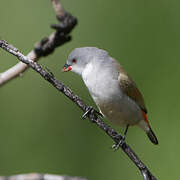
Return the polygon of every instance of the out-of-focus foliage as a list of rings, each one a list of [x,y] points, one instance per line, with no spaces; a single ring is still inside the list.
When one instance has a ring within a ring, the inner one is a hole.
[[[105,0],[71,0],[67,1],[62,0],[64,7],[79,19],[79,23],[73,32],[73,41],[56,50],[55,53],[39,62],[53,71],[56,77],[62,81],[81,97],[87,104],[95,106],[88,93],[80,77],[72,73],[61,73],[61,69],[68,55],[74,47],[95,46],[108,50],[111,55],[120,61],[120,62],[133,78],[142,92],[147,105],[150,122],[159,140],[159,146],[154,146],[140,129],[131,127],[126,140],[157,177],[164,180],[179,178],[180,152],[179,140],[180,136],[179,128],[180,124],[179,116],[180,82],[179,84],[180,68],[180,2],[176,0],[145,1],[141,0],[115,0],[111,1]],[[114,152],[110,149],[112,142],[103,132],[92,124],[81,119],[82,113],[75,105],[32,70],[28,70],[24,76],[8,83],[0,89],[0,175],[30,172],[43,172],[63,174],[85,176],[92,180],[127,179],[139,180],[141,178],[137,169],[121,150]],[[48,25],[56,22],[55,16],[50,1],[38,0],[30,0],[6,1],[0,0],[0,37],[15,45],[25,54],[29,52],[35,43],[52,32]],[[0,72],[5,70],[18,62],[15,58],[0,49]],[[123,131],[118,127],[113,126],[118,130]]]

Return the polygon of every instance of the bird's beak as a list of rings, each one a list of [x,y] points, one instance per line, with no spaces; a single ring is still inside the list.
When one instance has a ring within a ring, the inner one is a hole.
[[[72,70],[72,66],[71,65],[65,64],[62,70],[62,72],[67,72]]]

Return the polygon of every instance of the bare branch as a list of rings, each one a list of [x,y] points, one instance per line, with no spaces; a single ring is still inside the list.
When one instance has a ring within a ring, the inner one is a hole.
[[[49,73],[42,68],[42,66],[33,61],[26,56],[25,56],[21,53],[15,48],[14,47],[3,40],[0,40],[0,47],[17,57],[21,62],[25,63],[30,67],[40,74],[43,78],[51,83],[55,88],[61,92],[71,100],[84,112],[86,112],[89,108],[82,100],[67,87],[61,82],[57,80],[56,79],[51,73]],[[129,145],[124,142],[125,143],[120,144],[121,149],[123,150],[132,161],[138,168],[140,171],[142,175],[144,180],[156,180],[156,179],[145,165],[138,157],[135,153],[130,147]],[[91,122],[95,123],[98,127],[104,131],[117,145],[122,138],[123,137],[116,132],[116,131],[106,124],[100,119],[98,118],[96,113],[94,112],[96,111],[91,111],[87,116]]]
[[[0,176],[0,180],[87,180],[86,178],[78,177],[64,176],[66,175],[62,176],[58,175],[47,174],[31,173],[29,174],[21,174],[9,176]]]
[[[51,0],[52,4],[57,16],[63,16],[65,12],[59,0]]]
[[[56,16],[59,22],[59,24],[55,24],[51,25],[52,28],[56,30],[56,31],[52,33],[49,37],[43,38],[40,42],[36,43],[34,50],[28,53],[27,57],[33,61],[38,61],[42,56],[46,56],[52,53],[54,50],[56,48],[71,40],[71,36],[69,34],[77,23],[77,19],[70,14],[64,10],[59,0],[51,0],[54,9],[56,14]],[[28,66],[21,62],[19,63],[18,63],[14,66],[4,72],[0,74],[0,86],[4,85],[6,83],[10,80],[21,75],[27,70]]]

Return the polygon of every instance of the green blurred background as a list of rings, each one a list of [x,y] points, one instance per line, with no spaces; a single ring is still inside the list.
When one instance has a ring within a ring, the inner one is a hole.
[[[179,179],[180,155],[179,157],[180,145],[179,141],[180,135],[179,128],[180,124],[179,113],[180,85],[179,81],[180,69],[180,1],[174,0],[145,1],[141,0],[116,0],[112,1],[104,0],[61,0],[65,8],[79,19],[79,23],[73,32],[73,41],[59,48],[51,55],[40,60],[40,64],[49,68],[59,80],[63,82],[82,98],[87,104],[95,106],[89,94],[80,77],[72,73],[61,73],[61,69],[68,55],[74,47],[89,46],[96,46],[108,50],[111,55],[120,61],[120,62],[133,78],[142,92],[149,112],[149,118],[152,126],[159,139],[159,146],[154,146],[139,128],[131,128],[128,133],[127,141],[143,161],[158,178],[163,180],[174,179]],[[28,70],[23,77],[12,81],[0,88],[0,171],[0,175],[6,175],[19,173],[38,172],[64,174],[75,176],[85,176],[90,180],[129,179],[138,180],[142,178],[138,170],[121,150],[113,152],[111,148],[112,140],[93,124],[81,119],[82,113],[79,108],[75,105],[32,70]],[[49,25],[56,22],[55,15],[49,0],[17,0],[0,0],[0,37],[10,42],[26,54],[33,48],[34,43],[53,32]],[[18,60],[0,49],[0,72],[16,64]],[[121,132],[124,130],[111,125]]]

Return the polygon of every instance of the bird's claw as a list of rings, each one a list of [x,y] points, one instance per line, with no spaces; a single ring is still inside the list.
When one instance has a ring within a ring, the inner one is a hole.
[[[115,152],[116,151],[125,143],[125,136],[121,136],[123,137],[119,140],[119,142],[113,145],[112,144],[112,148]],[[117,136],[119,136],[118,134]]]
[[[103,115],[92,107],[93,106],[89,106],[87,110],[83,115],[82,117],[83,119],[88,118],[86,117],[90,114],[88,113],[95,113],[95,114],[100,116],[103,117]]]
[[[98,111],[94,109],[94,112],[101,117],[103,117],[103,114]]]
[[[92,112],[93,108],[91,106],[89,107],[88,107],[87,111],[83,114],[82,118],[85,119],[86,119],[88,114],[91,112]]]

